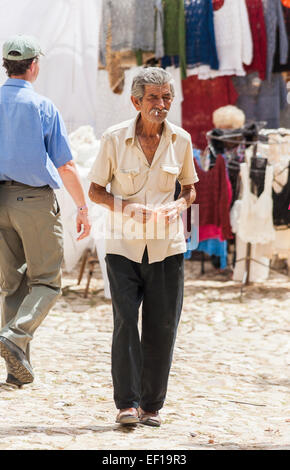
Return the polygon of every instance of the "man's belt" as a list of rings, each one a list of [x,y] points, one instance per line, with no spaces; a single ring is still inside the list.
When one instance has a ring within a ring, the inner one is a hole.
[[[33,187],[26,184],[11,180],[7,181],[6,180],[4,181],[0,181],[0,185],[1,185],[14,186],[12,185],[18,186],[31,187]],[[45,188],[50,186],[48,185],[43,185],[45,186],[34,187],[37,188]]]

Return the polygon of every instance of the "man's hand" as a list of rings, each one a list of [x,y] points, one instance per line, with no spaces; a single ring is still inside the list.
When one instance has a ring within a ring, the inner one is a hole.
[[[179,216],[186,208],[186,203],[183,202],[179,200],[173,202],[171,202],[163,206],[162,206],[155,210],[158,219],[158,216],[162,216],[165,220],[166,225],[168,225],[173,222],[177,220]]]
[[[136,221],[140,223],[146,224],[150,219],[153,213],[153,211],[147,208],[145,205],[136,203],[131,203],[127,204],[123,211],[124,214],[132,218]]]
[[[88,212],[82,212],[78,211],[77,217],[76,219],[77,229],[77,233],[80,233],[82,230],[82,232],[78,238],[77,237],[77,241],[79,241],[85,238],[90,234],[91,226],[91,225],[88,219]]]

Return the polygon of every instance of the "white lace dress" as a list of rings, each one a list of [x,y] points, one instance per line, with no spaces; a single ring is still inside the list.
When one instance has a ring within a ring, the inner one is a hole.
[[[262,281],[268,278],[270,261],[269,256],[263,256],[263,253],[270,253],[272,244],[276,237],[276,233],[273,224],[273,207],[272,194],[273,168],[271,165],[267,165],[265,174],[264,191],[259,197],[252,193],[250,188],[249,165],[243,162],[240,167],[243,190],[241,199],[236,200],[231,211],[231,223],[233,232],[236,233],[236,254],[237,261],[235,266],[233,280],[242,282],[246,269],[245,259],[247,250],[247,242],[251,243],[251,254],[250,273],[249,280],[252,282]]]
[[[260,243],[265,244],[275,240],[275,231],[273,223],[273,205],[272,194],[273,172],[273,168],[271,165],[267,165],[265,175],[264,189],[262,193],[259,197],[252,193],[250,186],[249,167],[247,163],[242,163],[240,166],[242,185],[243,185],[243,192],[241,200],[236,201],[232,209],[232,222],[238,235],[245,243],[249,242],[253,244]]]

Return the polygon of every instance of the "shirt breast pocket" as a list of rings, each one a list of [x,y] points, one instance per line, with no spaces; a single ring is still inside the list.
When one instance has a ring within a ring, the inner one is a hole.
[[[176,188],[175,187],[176,180],[179,173],[179,166],[175,165],[173,166],[162,164],[161,166],[161,170],[159,180],[159,187],[162,192],[167,192],[171,191]]]
[[[117,178],[123,190],[126,195],[131,195],[135,194],[141,189],[142,185],[142,178],[140,174],[140,168],[134,168],[124,169],[120,168],[116,173]]]

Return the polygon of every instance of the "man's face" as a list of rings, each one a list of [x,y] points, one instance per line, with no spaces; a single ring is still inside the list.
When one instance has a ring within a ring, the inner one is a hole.
[[[161,123],[165,120],[172,104],[173,98],[169,84],[163,85],[145,85],[145,93],[142,100],[138,100],[132,97],[132,101],[136,109],[141,112],[142,118],[146,120],[156,124]]]

